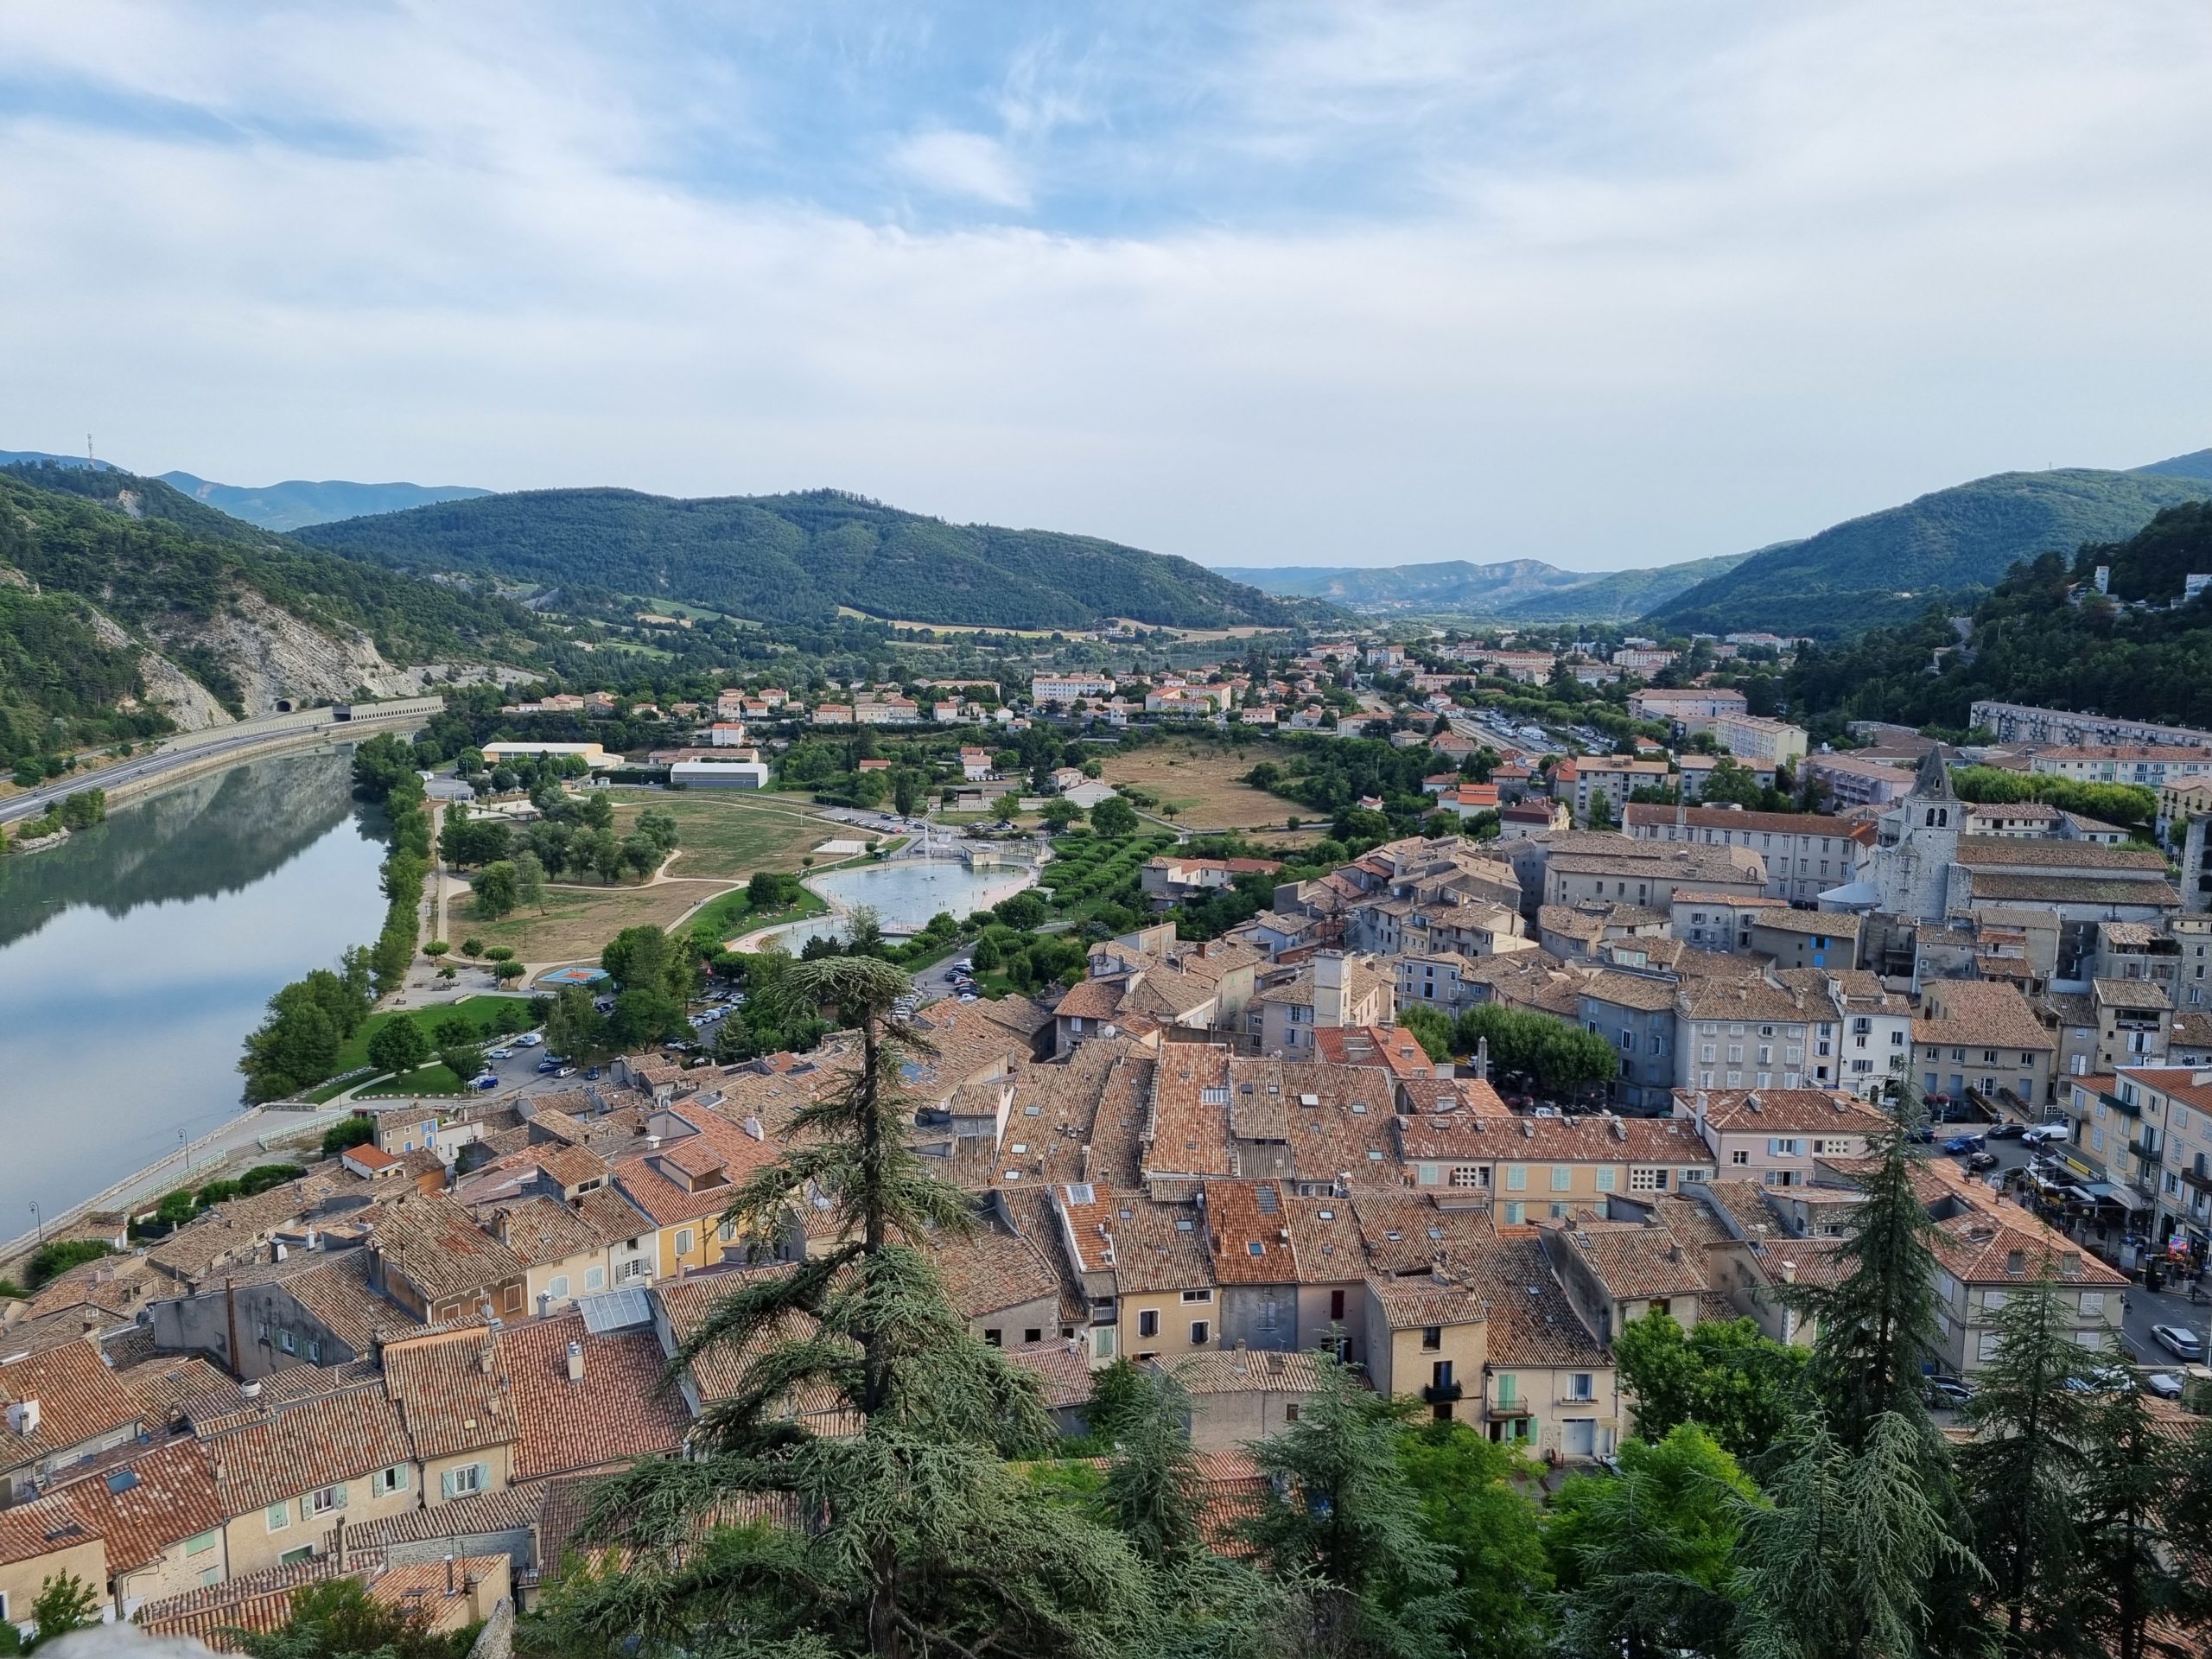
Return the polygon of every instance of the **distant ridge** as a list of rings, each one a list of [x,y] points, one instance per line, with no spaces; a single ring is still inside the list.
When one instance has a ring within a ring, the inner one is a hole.
[[[1637,616],[1653,606],[1753,556],[1739,553],[1669,566],[1610,572],[1574,572],[1530,558],[1479,564],[1460,560],[1379,567],[1218,567],[1220,574],[1274,594],[1322,599],[1370,613],[1418,613],[1535,623],[1615,620]]]
[[[239,486],[208,481],[181,470],[161,474],[162,480],[186,494],[261,528],[285,533],[313,524],[486,496],[493,493],[472,486],[426,486],[406,482],[363,483],[343,480],[289,480],[261,487]]]

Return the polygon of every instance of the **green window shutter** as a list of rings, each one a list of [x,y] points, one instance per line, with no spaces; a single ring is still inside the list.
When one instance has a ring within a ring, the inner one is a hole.
[[[303,1522],[311,1522],[314,1518],[311,1504],[312,1494],[305,1494],[298,1500],[300,1517]]]
[[[341,1483],[335,1487],[335,1507],[340,1510],[347,1506],[350,1489],[349,1484]]]
[[[455,1495],[455,1471],[449,1470],[443,1472],[441,1477],[442,1497],[450,1501]]]

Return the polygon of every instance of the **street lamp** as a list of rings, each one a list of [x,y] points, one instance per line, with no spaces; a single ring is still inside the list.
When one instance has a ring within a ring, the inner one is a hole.
[[[42,1246],[43,1241],[42,1219],[41,1216],[38,1204],[35,1201],[31,1201],[29,1206],[36,1225],[38,1241]]]

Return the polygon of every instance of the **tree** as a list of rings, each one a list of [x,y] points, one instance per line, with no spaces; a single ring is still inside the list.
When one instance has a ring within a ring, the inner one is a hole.
[[[1084,815],[1082,808],[1063,797],[1056,797],[1047,801],[1040,815],[1044,827],[1050,832],[1056,835],[1064,833],[1071,827],[1081,820]]]
[[[917,774],[910,768],[900,768],[894,772],[893,781],[893,800],[895,811],[902,817],[912,816],[918,800],[920,783]]]
[[[1999,1351],[1977,1375],[1976,1392],[1963,1414],[1977,1434],[1957,1455],[1961,1483],[1980,1558],[1993,1580],[1994,1605],[2003,1616],[2007,1651],[2053,1651],[2065,1643],[2051,1640],[2070,1611],[2068,1582],[2076,1569],[2079,1548],[2075,1516],[2085,1470],[2084,1428],[2088,1416],[2088,1401],[2076,1385],[2087,1356],[2073,1338],[2070,1320],[2047,1279],[2010,1291],[1994,1322]]]
[[[415,1020],[403,1014],[390,1018],[370,1036],[367,1046],[368,1060],[381,1072],[402,1077],[422,1066],[429,1058],[430,1043]]]
[[[1616,1342],[1616,1362],[1622,1387],[1633,1398],[1636,1433],[1656,1440],[1686,1421],[1700,1425],[1732,1455],[1742,1459],[1763,1452],[1777,1441],[1800,1414],[1806,1351],[1764,1338],[1751,1319],[1700,1320],[1688,1334],[1665,1313],[1654,1313],[1626,1323]]]
[[[581,986],[567,986],[556,993],[544,1024],[549,1052],[584,1065],[597,1065],[613,1052],[605,1017],[597,1011],[592,993]]]
[[[1677,1652],[1711,1655],[1732,1653],[1737,1610],[1733,1556],[1747,1506],[1758,1503],[1757,1490],[1728,1454],[1696,1425],[1682,1425],[1656,1443],[1630,1439],[1621,1443],[1618,1476],[1575,1475],[1559,1492],[1545,1529],[1546,1551],[1562,1595],[1559,1648],[1577,1659],[1651,1659]]]
[[[1532,1466],[1518,1451],[1488,1440],[1466,1423],[1437,1421],[1401,1438],[1401,1465],[1424,1513],[1427,1535],[1446,1551],[1460,1589],[1463,1611],[1454,1634],[1458,1651],[1474,1659],[1526,1659],[1541,1650],[1545,1631],[1541,1610],[1551,1583],[1536,1506],[1522,1487]]]
[[[446,940],[434,939],[426,943],[423,947],[423,954],[434,961],[442,957],[450,951],[451,946]]]
[[[762,1650],[805,1634],[808,1653],[975,1653],[987,1644],[1008,1654],[1116,1652],[1154,1618],[1150,1578],[1116,1535],[1017,1478],[1004,1460],[1050,1434],[1033,1383],[968,1332],[917,1240],[969,1233],[974,1210],[907,1142],[913,1103],[901,1086],[904,1065],[929,1052],[919,1033],[892,1013],[912,983],[894,967],[869,958],[839,957],[787,968],[772,995],[787,1014],[831,1005],[857,1033],[857,1052],[831,1085],[793,1112],[778,1158],[740,1185],[724,1217],[739,1238],[779,1236],[795,1205],[814,1205],[830,1247],[776,1273],[751,1274],[714,1306],[671,1363],[680,1372],[711,1353],[738,1367],[731,1389],[701,1417],[691,1460],[651,1460],[601,1485],[587,1535],[631,1551],[625,1573],[562,1586],[551,1602],[555,1630],[582,1643],[637,1641],[653,1652],[721,1645],[732,1617]],[[692,1551],[697,1516],[765,1491],[803,1493],[810,1523],[806,1533],[725,1529]],[[822,1438],[785,1415],[783,1401],[810,1389],[842,1402],[857,1431]]]
[[[69,1572],[45,1578],[31,1610],[35,1629],[26,1651],[73,1631],[99,1624],[103,1597],[93,1586]]]
[[[291,1593],[291,1610],[286,1625],[272,1632],[242,1632],[238,1643],[252,1659],[458,1659],[462,1649],[454,1638],[431,1632],[426,1609],[401,1607],[375,1598],[358,1579],[337,1578],[296,1587]]]
[[[513,912],[518,897],[518,871],[513,862],[499,861],[490,863],[478,872],[471,883],[474,899],[474,913],[481,919],[496,920]]]
[[[483,1068],[483,1036],[479,1027],[465,1018],[455,1016],[440,1021],[432,1034],[440,1060],[463,1082],[478,1075]]]
[[[367,1143],[375,1138],[375,1122],[366,1115],[357,1114],[326,1128],[319,1148],[323,1158],[335,1157],[348,1148]]]
[[[1135,834],[1140,827],[1136,810],[1127,802],[1116,795],[1102,801],[1090,810],[1090,821],[1098,836],[1109,838],[1122,837]]]
[[[523,976],[527,970],[522,963],[512,959],[498,963],[494,967],[495,979],[501,984],[506,984]]]
[[[1430,1060],[1439,1062],[1449,1060],[1452,1057],[1453,1020],[1433,1007],[1416,1003],[1408,1003],[1398,1009],[1398,1022],[1414,1034]]]
[[[526,849],[518,851],[512,861],[514,875],[516,900],[518,905],[533,906],[543,913],[545,906],[544,886],[546,873],[544,865],[535,852]]]
[[[1116,1451],[1105,1479],[1103,1499],[1114,1523],[1141,1560],[1163,1567],[1201,1546],[1198,1470],[1188,1434],[1189,1398],[1169,1376],[1142,1374],[1131,1366],[1116,1374],[1114,1383],[1096,1382],[1090,1426],[1093,1435],[1111,1438]],[[1102,1410],[1097,1394],[1110,1395]]]
[[[1743,1529],[1738,1587],[1742,1601],[1742,1650],[1748,1659],[1885,1659],[1921,1653],[1935,1613],[1927,1590],[1935,1568],[1980,1579],[1972,1552],[1954,1535],[1938,1497],[1947,1488],[1923,1475],[1926,1424],[1893,1412],[1882,1412],[1866,1425],[1855,1451],[1829,1433],[1825,1414],[1817,1408],[1802,1416],[1779,1448],[1779,1466],[1770,1484],[1770,1506],[1740,1503]],[[1958,1643],[1965,1630],[1954,1625],[1946,1638]]]
[[[463,955],[473,959],[482,957],[486,946],[481,940],[472,936],[463,940],[461,949]]]
[[[29,1261],[25,1271],[30,1289],[35,1289],[72,1268],[115,1254],[114,1248],[106,1239],[54,1239],[39,1247]]]
[[[1440,1656],[1452,1651],[1447,1634],[1465,1611],[1446,1554],[1425,1529],[1423,1510],[1397,1454],[1408,1402],[1368,1392],[1350,1368],[1324,1354],[1317,1356],[1320,1383],[1302,1408],[1298,1421],[1252,1448],[1255,1462],[1271,1480],[1258,1515],[1243,1523],[1243,1535],[1281,1580],[1299,1580],[1306,1596],[1306,1649],[1317,1654]]]
[[[2179,1659],[2203,1653],[2206,1625],[2212,1621],[2212,1598],[2194,1569],[2193,1554],[2203,1535],[2175,1524],[2188,1516],[2191,1465],[2212,1456],[2212,1432],[2200,1427],[2184,1439],[2153,1416],[2134,1377],[2118,1366],[2101,1367],[2083,1427],[2084,1476],[2076,1507],[2079,1554],[2074,1561],[2075,1624],[2085,1650],[2115,1659]]]

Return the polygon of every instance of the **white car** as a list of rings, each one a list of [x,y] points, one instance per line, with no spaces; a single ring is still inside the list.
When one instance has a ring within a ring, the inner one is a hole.
[[[533,1048],[541,1045],[543,1039],[539,1033],[532,1032],[523,1034],[517,1039],[517,1043],[520,1047]]]
[[[2195,1333],[2183,1327],[2162,1324],[2152,1326],[2152,1336],[2164,1347],[2177,1357],[2191,1363],[2200,1361],[2203,1356],[2202,1344]]]
[[[497,1060],[504,1060],[512,1058],[515,1052],[513,1048],[507,1046],[503,1046],[489,1051],[487,1058]]]
[[[2180,1376],[2168,1372],[2149,1374],[2142,1378],[2142,1386],[2145,1390],[2166,1400],[2179,1400],[2185,1388]]]
[[[2032,1127],[2024,1131],[2020,1138],[2024,1144],[2041,1145],[2066,1141],[2070,1138],[2070,1126],[2063,1122],[2047,1122]]]

